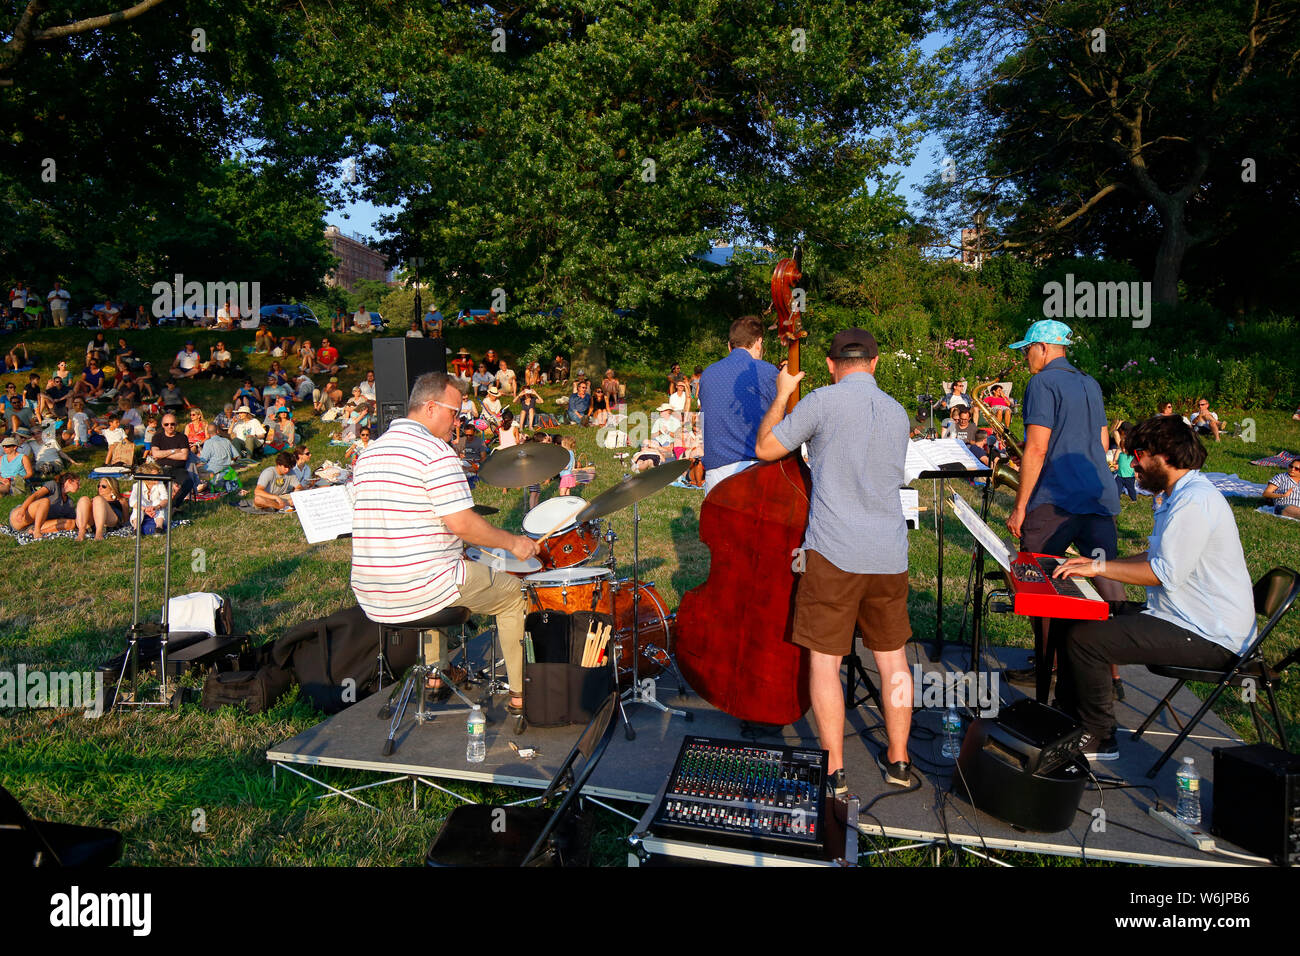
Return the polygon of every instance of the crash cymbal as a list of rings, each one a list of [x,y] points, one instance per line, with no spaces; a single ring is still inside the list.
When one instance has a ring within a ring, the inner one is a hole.
[[[629,477],[603,492],[591,501],[576,517],[576,522],[581,523],[611,514],[655,493],[679,478],[689,470],[692,463],[690,459],[683,459],[666,463]]]
[[[495,507],[479,504],[475,504],[472,509],[475,513],[481,516],[487,516],[499,513],[499,509]]]
[[[483,462],[478,471],[478,478],[490,485],[505,488],[521,488],[548,480],[558,475],[567,465],[569,458],[568,451],[559,445],[544,444],[539,442],[528,442],[495,452]]]

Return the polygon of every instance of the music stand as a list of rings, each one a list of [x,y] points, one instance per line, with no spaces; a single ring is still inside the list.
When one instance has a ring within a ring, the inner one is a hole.
[[[943,617],[944,500],[945,496],[945,481],[953,477],[991,480],[992,468],[982,465],[960,442],[961,448],[957,449],[955,444],[942,445],[937,453],[939,458],[954,457],[952,461],[935,461],[935,454],[923,452],[916,446],[924,445],[939,446],[939,440],[923,439],[910,443],[909,449],[917,452],[924,463],[911,480],[933,480],[935,492],[938,553],[936,575],[936,633],[928,658],[935,663],[941,659],[945,644]],[[949,438],[948,443],[959,442]]]

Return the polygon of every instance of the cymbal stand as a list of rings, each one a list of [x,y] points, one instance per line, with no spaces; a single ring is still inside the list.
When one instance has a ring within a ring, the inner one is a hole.
[[[633,502],[633,557],[632,644],[632,686],[621,695],[621,699],[632,705],[644,704],[675,716],[680,716],[691,722],[693,714],[685,710],[669,707],[657,700],[654,689],[655,684],[652,678],[647,678],[644,687],[639,679],[639,609],[641,597],[639,578],[639,502]],[[627,740],[635,739],[635,732],[629,722],[625,722]]]

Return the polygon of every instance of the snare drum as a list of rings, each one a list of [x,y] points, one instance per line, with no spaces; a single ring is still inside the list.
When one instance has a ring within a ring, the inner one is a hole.
[[[535,557],[521,561],[507,550],[498,548],[482,548],[475,546],[467,546],[465,550],[465,558],[470,561],[483,564],[493,569],[517,575],[531,574],[541,570],[542,562]]]
[[[576,496],[559,496],[544,501],[527,513],[522,522],[523,533],[536,540],[552,533],[542,545],[539,556],[547,569],[563,569],[583,565],[595,558],[601,547],[600,529],[594,522],[578,523],[575,517],[588,505],[585,500]],[[558,524],[559,529],[552,532]]]

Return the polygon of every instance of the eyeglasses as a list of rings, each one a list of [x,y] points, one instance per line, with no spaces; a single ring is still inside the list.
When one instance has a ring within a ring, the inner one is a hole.
[[[163,422],[161,426],[165,428],[170,427],[176,427],[176,422]]]
[[[434,400],[430,400],[429,404],[439,406],[458,414],[461,410],[461,406],[456,406]]]

